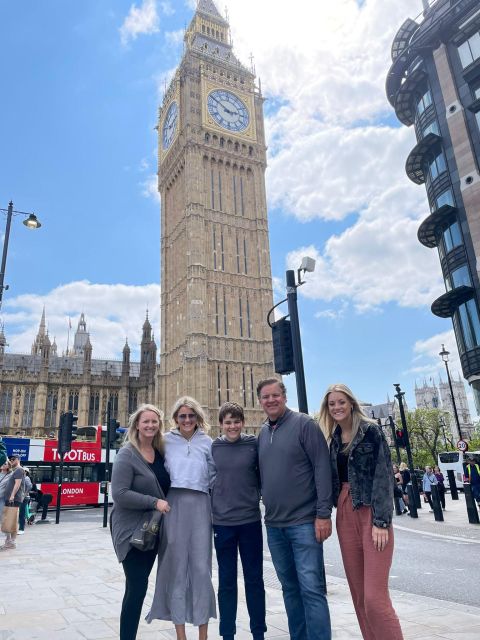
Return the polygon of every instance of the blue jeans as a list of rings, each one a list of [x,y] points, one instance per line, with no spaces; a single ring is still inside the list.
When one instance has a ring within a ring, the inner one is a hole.
[[[324,576],[322,543],[317,542],[315,536],[314,523],[307,523],[280,528],[267,526],[267,539],[273,563],[282,588],[285,607],[287,614],[291,640],[331,640],[331,628],[329,611],[325,592],[326,588]]]
[[[236,619],[238,595],[237,584],[237,565],[238,551],[240,555],[244,578],[247,607],[250,619],[250,630],[255,640],[263,640],[266,629],[265,618],[265,594],[263,578],[263,542],[261,520],[255,522],[234,526],[213,525],[214,533],[214,540],[219,572],[218,600],[220,616],[220,635],[226,637],[234,636],[236,632]]]

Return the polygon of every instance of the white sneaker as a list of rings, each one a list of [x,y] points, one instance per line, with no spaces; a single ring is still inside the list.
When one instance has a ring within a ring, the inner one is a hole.
[[[17,535],[24,535],[25,531],[23,530],[19,530],[17,533]]]

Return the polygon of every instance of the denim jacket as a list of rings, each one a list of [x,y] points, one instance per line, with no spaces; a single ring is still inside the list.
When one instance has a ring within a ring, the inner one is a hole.
[[[383,528],[389,528],[392,522],[394,478],[389,447],[380,427],[372,423],[362,422],[352,444],[348,458],[348,475],[350,487],[350,493],[354,509],[364,506],[372,506],[373,525]],[[337,466],[337,458],[341,445],[341,428],[337,425],[330,443],[330,455],[332,475],[332,490],[333,504],[337,506],[340,489],[340,484]]]

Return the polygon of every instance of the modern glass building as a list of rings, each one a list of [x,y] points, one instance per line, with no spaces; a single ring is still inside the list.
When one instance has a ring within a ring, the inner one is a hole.
[[[479,171],[480,147],[480,0],[423,0],[423,13],[416,19],[406,19],[395,36],[391,49],[392,63],[386,82],[387,97],[400,121],[407,126],[414,126],[417,140],[406,161],[406,173],[413,182],[426,185],[429,211],[418,230],[418,239],[426,248],[437,249],[445,285],[445,293],[432,303],[432,312],[437,316],[452,319],[464,376],[473,388],[477,410],[480,410],[480,319],[479,306],[480,284],[478,270],[480,266],[480,176]]]

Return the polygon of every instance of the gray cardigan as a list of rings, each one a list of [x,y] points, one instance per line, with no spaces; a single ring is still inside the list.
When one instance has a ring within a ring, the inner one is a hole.
[[[158,499],[166,499],[154,473],[139,452],[131,443],[127,443],[118,453],[113,464],[111,488],[114,505],[111,512],[110,525],[113,544],[119,562],[123,561],[130,549],[130,538],[137,527],[145,511],[154,510]]]

